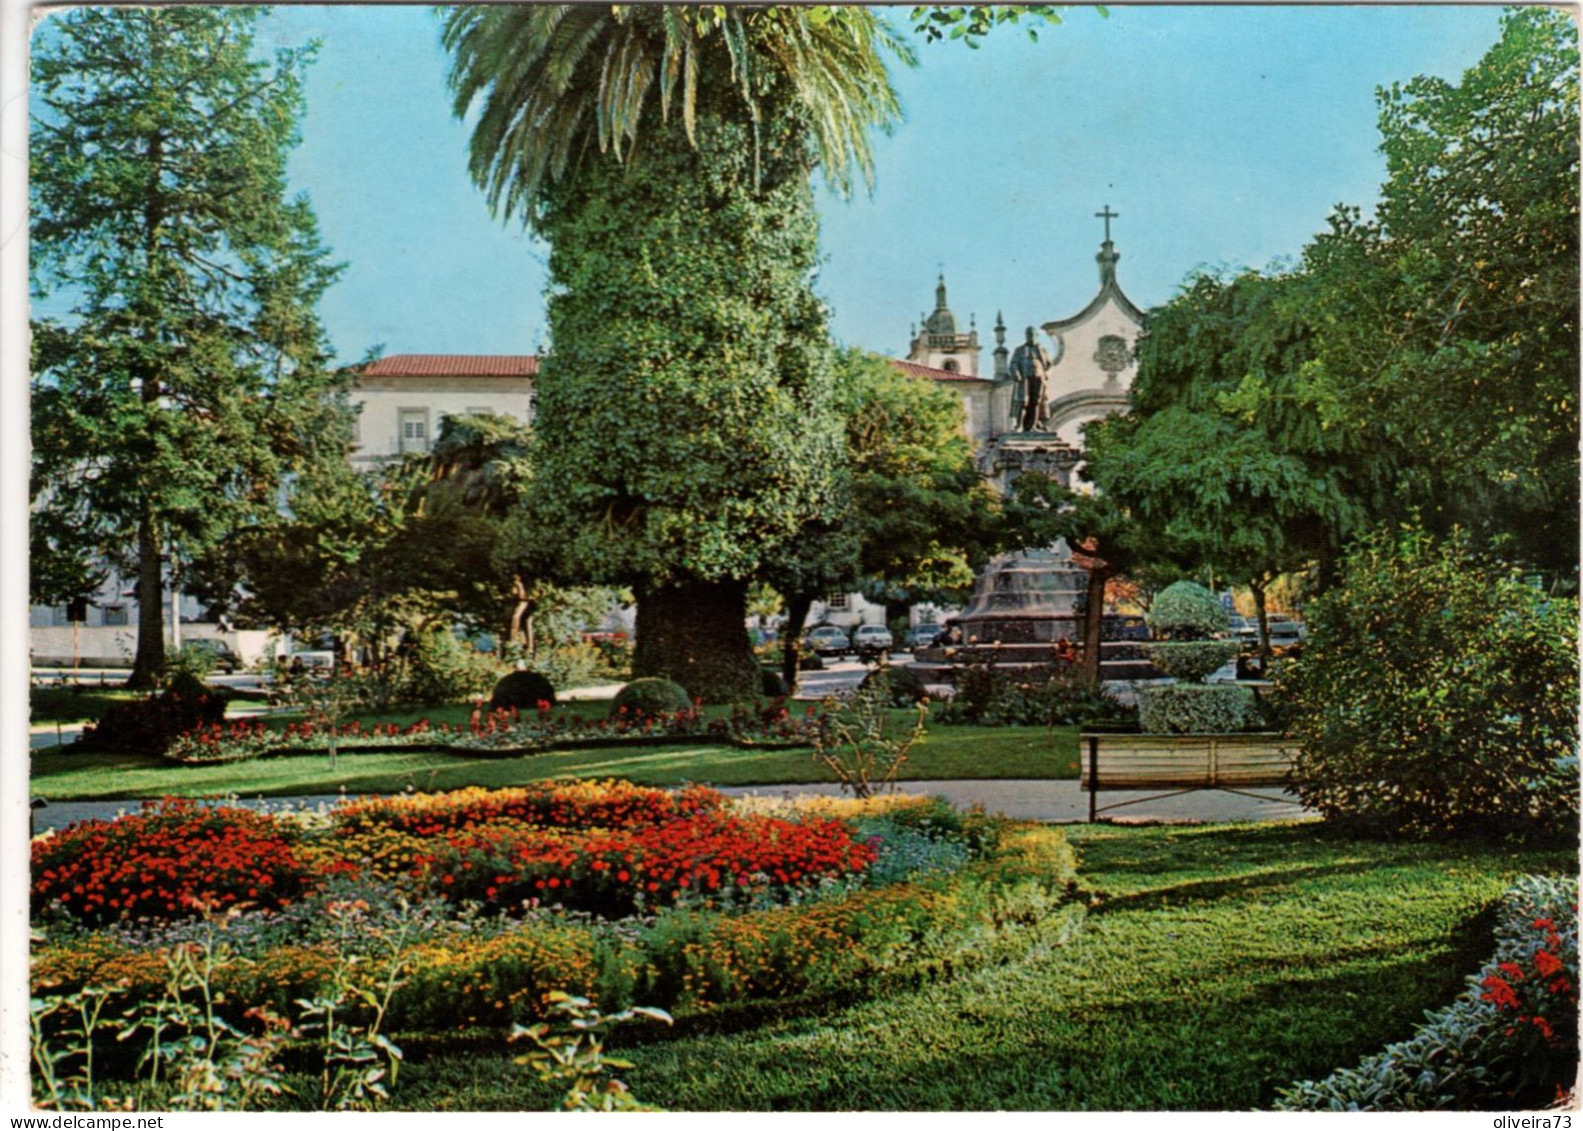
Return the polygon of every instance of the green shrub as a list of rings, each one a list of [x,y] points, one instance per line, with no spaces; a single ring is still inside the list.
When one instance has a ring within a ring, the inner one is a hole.
[[[623,714],[630,718],[654,718],[689,709],[693,705],[685,688],[670,680],[658,678],[643,678],[628,683],[615,696],[610,709],[611,718]]]
[[[542,702],[554,705],[556,701],[556,692],[550,681],[538,672],[524,670],[509,673],[495,685],[487,707],[490,712],[501,709],[534,710]]]
[[[1309,606],[1309,633],[1302,656],[1277,674],[1277,688],[1289,713],[1287,730],[1300,747],[1294,775],[1302,803],[1328,817],[1380,835],[1544,831],[1575,837],[1578,799],[1575,754],[1578,737],[1577,601],[1549,596],[1508,568],[1474,557],[1461,537],[1440,543],[1419,530],[1367,539],[1344,561],[1343,584]]]
[[[782,676],[776,671],[761,667],[761,691],[764,696],[772,699],[783,698],[790,694],[790,690]]]
[[[1496,953],[1453,1004],[1430,1014],[1412,1037],[1322,1080],[1301,1082],[1283,1092],[1274,1106],[1279,1110],[1309,1111],[1533,1110],[1545,1106],[1574,1084],[1577,1067],[1577,881],[1544,877],[1524,877],[1506,895],[1499,910]],[[1550,975],[1537,967],[1540,952],[1548,955]],[[1525,983],[1523,994],[1513,994],[1513,982]]]
[[[966,656],[957,669],[956,694],[936,708],[933,717],[939,723],[991,726],[1056,725],[1086,725],[1096,723],[1135,723],[1135,709],[1119,702],[1101,687],[1088,683],[1074,666],[1060,662],[1028,668],[999,669],[993,650],[964,649]]]
[[[181,674],[188,674],[196,678],[200,683],[215,671],[217,660],[214,652],[201,645],[188,642],[172,655],[167,658],[165,672],[168,686],[171,679]]]
[[[1239,642],[1231,640],[1174,641],[1143,643],[1142,648],[1150,661],[1165,675],[1181,680],[1198,682],[1236,657],[1239,650]]]
[[[1142,729],[1150,733],[1220,733],[1241,731],[1257,725],[1260,719],[1252,689],[1234,684],[1180,684],[1148,688],[1140,697],[1139,718]]]
[[[911,668],[893,666],[886,664],[875,669],[865,676],[860,686],[866,687],[881,680],[886,682],[889,704],[895,707],[909,707],[928,697],[924,682]]]
[[[499,671],[493,658],[460,641],[447,629],[434,629],[417,635],[409,658],[404,699],[424,705],[440,705],[474,699],[490,689]]]
[[[177,737],[198,727],[219,724],[224,720],[226,698],[188,677],[178,677],[180,686],[146,698],[111,704],[97,722],[85,727],[77,743],[83,747],[156,755],[163,754]]]
[[[1202,585],[1186,580],[1173,583],[1155,597],[1146,618],[1152,635],[1157,640],[1202,640],[1229,627],[1229,616],[1215,595]]]

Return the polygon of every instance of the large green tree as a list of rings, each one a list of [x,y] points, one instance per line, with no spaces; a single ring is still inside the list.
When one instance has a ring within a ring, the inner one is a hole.
[[[1304,309],[1314,328],[1313,357],[1301,374],[1303,394],[1318,428],[1371,436],[1373,449],[1394,462],[1393,505],[1410,504],[1440,534],[1460,524],[1479,540],[1574,587],[1578,560],[1579,194],[1579,63],[1576,26],[1567,12],[1534,6],[1505,13],[1500,40],[1457,82],[1423,76],[1380,92],[1380,131],[1388,172],[1375,218],[1342,208],[1303,255]],[[1276,388],[1254,377],[1240,402],[1251,409],[1291,400],[1292,388]]]
[[[281,50],[265,61],[252,50],[256,8],[82,8],[56,15],[37,35],[32,77],[37,105],[31,142],[33,284],[36,298],[70,312],[34,323],[33,383],[34,511],[35,600],[60,601],[86,580],[82,563],[102,560],[135,577],[140,622],[131,684],[150,685],[163,669],[164,585],[229,533],[275,513],[283,480],[310,460],[344,458],[344,447],[324,437],[348,426],[314,306],[335,276],[307,201],[287,194],[286,167],[302,105],[300,80],[313,48]]]
[[[1149,554],[1187,570],[1207,568],[1223,579],[1251,586],[1265,639],[1265,589],[1277,575],[1338,557],[1343,543],[1387,503],[1390,465],[1374,429],[1325,429],[1305,396],[1313,333],[1306,316],[1307,280],[1291,275],[1270,277],[1246,271],[1231,280],[1199,275],[1172,301],[1150,312],[1149,329],[1138,348],[1139,372],[1130,394],[1131,413],[1091,424],[1085,433],[1087,475],[1109,502],[1121,508],[1148,533]],[[1247,408],[1238,396],[1249,380],[1271,393]]]
[[[835,405],[844,423],[840,489],[831,497],[843,504],[810,523],[787,549],[770,560],[762,574],[787,599],[786,639],[799,637],[812,602],[828,592],[860,589],[868,598],[891,605],[959,600],[971,587],[976,571],[998,547],[1002,530],[998,495],[978,473],[959,398],[930,382],[905,374],[887,360],[859,349],[840,350],[835,362]],[[797,649],[784,650],[783,673],[789,685],[796,680]]]
[[[541,452],[532,505],[570,570],[590,581],[633,586],[638,600],[636,675],[667,675],[708,700],[756,695],[760,683],[744,626],[747,587],[766,560],[830,507],[842,442],[834,413],[824,309],[811,287],[819,253],[809,177],[819,163],[834,184],[868,166],[868,130],[891,120],[896,106],[880,51],[889,38],[871,11],[572,5],[457,9],[446,20],[458,114],[478,106],[471,169],[499,212],[519,215],[551,244],[548,316],[552,345],[539,377]]]

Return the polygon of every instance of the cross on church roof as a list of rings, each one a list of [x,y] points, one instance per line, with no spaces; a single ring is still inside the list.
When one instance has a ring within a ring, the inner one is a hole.
[[[1110,223],[1110,219],[1119,218],[1119,213],[1115,213],[1111,211],[1107,202],[1104,206],[1104,210],[1100,213],[1095,214],[1096,218],[1103,218],[1105,223],[1105,243],[1111,242]]]

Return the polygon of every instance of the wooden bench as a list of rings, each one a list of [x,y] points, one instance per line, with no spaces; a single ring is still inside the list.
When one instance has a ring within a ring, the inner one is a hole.
[[[1273,731],[1230,734],[1082,733],[1081,788],[1089,794],[1089,821],[1093,821],[1103,811],[1201,790],[1219,790],[1265,800],[1281,800],[1247,791],[1258,787],[1285,787],[1296,748]],[[1098,792],[1104,790],[1164,790],[1168,791],[1103,807],[1098,806]]]

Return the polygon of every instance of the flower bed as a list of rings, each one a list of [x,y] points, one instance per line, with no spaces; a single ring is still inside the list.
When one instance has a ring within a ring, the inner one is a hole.
[[[654,717],[619,714],[612,718],[591,719],[554,709],[547,701],[528,713],[507,707],[488,712],[480,704],[465,727],[420,719],[407,726],[353,720],[333,728],[339,752],[373,749],[456,750],[512,756],[538,752],[615,745],[707,741],[754,747],[807,746],[825,722],[813,706],[794,716],[779,700],[757,709],[737,705],[725,719],[706,720],[695,707]],[[278,731],[257,720],[234,720],[227,723],[211,722],[184,732],[170,742],[163,756],[186,765],[231,763],[279,754],[326,750],[330,728],[310,722],[295,722]]]
[[[180,918],[241,904],[265,908],[281,906],[303,891],[309,878],[290,835],[270,817],[239,808],[201,806],[189,799],[169,799],[145,803],[140,813],[113,820],[93,820],[73,824],[60,834],[35,841],[31,852],[33,906],[91,924],[135,918]]]
[[[416,923],[405,946],[405,972],[389,1003],[388,1024],[407,1033],[484,1029],[499,1032],[542,1017],[549,992],[559,990],[592,997],[608,1010],[639,1002],[687,1013],[735,1002],[876,987],[889,977],[917,978],[961,968],[1034,944],[1062,942],[1081,920],[1081,907],[1069,900],[1076,860],[1061,831],[1043,826],[1007,826],[1002,836],[978,835],[983,850],[956,867],[874,887],[865,871],[786,889],[783,902],[734,909],[701,901],[618,922],[539,906],[519,918],[461,915],[441,900],[416,897],[411,911],[401,911],[390,890],[367,878],[331,878],[321,891],[270,915],[251,914],[210,924],[177,924],[157,929],[120,927],[77,934],[34,950],[34,990],[67,992],[89,985],[115,987],[106,1009],[157,997],[165,970],[162,955],[208,929],[226,938],[238,957],[216,972],[214,986],[237,1016],[257,1005],[288,1013],[294,1002],[320,994],[337,963],[336,908],[357,905],[369,926],[351,937],[389,938],[389,923],[401,915]],[[943,842],[962,838],[936,804],[888,800],[882,805],[837,804],[843,818],[865,822],[880,838],[928,835]],[[795,806],[774,817],[750,811],[681,818],[695,823],[760,818],[794,824]],[[810,836],[838,819],[811,806]],[[355,834],[411,837],[385,826]],[[665,828],[657,823],[625,830],[633,835]],[[882,851],[865,837],[857,848]]]
[[[334,813],[335,826],[341,832],[366,831],[380,827],[427,835],[466,829],[503,820],[543,826],[629,828],[720,809],[726,799],[717,791],[695,786],[675,792],[616,780],[600,781],[540,782],[517,788],[497,789],[471,788],[444,792],[357,800],[338,807]]]

